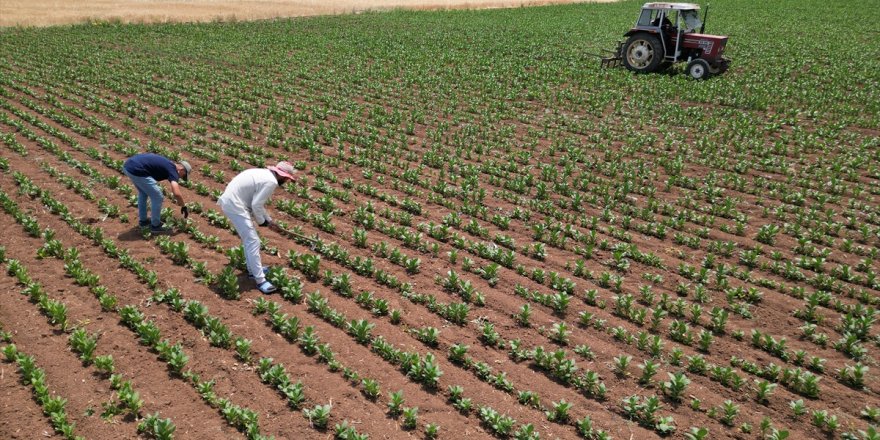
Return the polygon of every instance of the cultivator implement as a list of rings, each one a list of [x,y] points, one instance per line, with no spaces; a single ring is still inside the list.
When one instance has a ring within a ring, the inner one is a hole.
[[[623,66],[622,51],[623,42],[619,40],[618,44],[617,49],[613,51],[612,50],[602,49],[602,51],[607,53],[607,56],[599,56],[601,60],[600,63],[600,68],[614,68]]]
[[[600,68],[614,68],[623,66],[622,49],[623,41],[618,42],[616,50],[600,49],[603,54],[593,53],[587,52],[586,54],[600,59]]]

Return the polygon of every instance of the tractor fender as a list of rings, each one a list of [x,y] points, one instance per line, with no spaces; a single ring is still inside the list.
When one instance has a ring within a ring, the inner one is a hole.
[[[655,35],[659,35],[659,33],[656,29],[650,28],[632,28],[624,34],[624,37],[627,38],[637,33],[647,33]]]

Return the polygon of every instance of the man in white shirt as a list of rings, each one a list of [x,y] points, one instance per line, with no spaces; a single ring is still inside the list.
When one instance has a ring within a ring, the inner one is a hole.
[[[266,269],[261,265],[260,250],[260,240],[254,224],[272,229],[281,230],[278,226],[274,224],[265,209],[265,204],[271,196],[276,188],[294,180],[295,169],[289,162],[283,161],[276,165],[257,169],[249,169],[240,173],[231,180],[217,202],[221,209],[232,223],[241,238],[248,269],[254,279],[259,290],[264,293],[270,293],[276,290],[275,286],[265,279]]]

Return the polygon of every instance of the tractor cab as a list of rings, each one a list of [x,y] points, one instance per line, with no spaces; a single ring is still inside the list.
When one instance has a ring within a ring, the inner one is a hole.
[[[633,29],[652,30],[674,35],[680,30],[684,33],[694,32],[702,27],[702,23],[698,12],[699,6],[687,4],[695,9],[665,9],[648,7],[650,4],[656,6],[656,3],[649,3],[643,8],[638,21]]]
[[[703,34],[708,8],[700,19],[700,5],[689,3],[670,3],[650,2],[644,4],[635,26],[625,33],[626,41],[620,43],[614,57],[603,59],[603,65],[612,65],[619,61],[629,70],[641,73],[660,71],[678,62],[688,62],[687,73],[695,79],[705,79],[711,74],[721,73],[728,68],[729,60],[723,57],[723,52],[729,37]]]

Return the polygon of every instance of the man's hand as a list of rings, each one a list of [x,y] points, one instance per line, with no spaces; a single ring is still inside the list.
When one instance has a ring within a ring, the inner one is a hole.
[[[283,233],[285,231],[279,225],[273,222],[269,222],[267,226],[271,230],[279,233]]]
[[[187,219],[189,215],[189,211],[188,207],[184,205],[184,206],[181,207],[181,213],[185,220],[186,219]]]
[[[170,182],[171,190],[174,197],[178,205],[183,206],[185,205],[185,202],[180,191],[180,187],[177,182]]]

